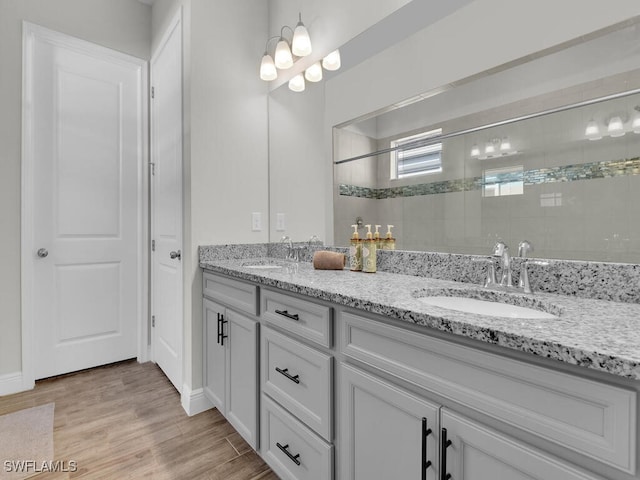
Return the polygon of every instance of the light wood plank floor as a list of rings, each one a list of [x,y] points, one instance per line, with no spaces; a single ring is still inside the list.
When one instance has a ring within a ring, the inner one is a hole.
[[[78,469],[74,472],[41,473],[31,478],[38,480],[93,479],[226,480],[277,480],[278,478],[215,408],[189,418],[181,407],[179,395],[158,367],[153,363],[139,364],[134,360],[119,363],[37,382],[34,390],[0,398],[0,415],[55,401],[54,426],[54,448],[56,460],[65,461],[76,460]]]

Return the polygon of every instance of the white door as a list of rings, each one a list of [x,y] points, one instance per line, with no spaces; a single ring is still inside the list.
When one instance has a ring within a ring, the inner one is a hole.
[[[154,361],[159,365],[178,391],[182,391],[182,340],[183,336],[182,273],[181,251],[182,247],[182,54],[180,18],[176,17],[169,27],[161,44],[151,61],[151,82],[152,88],[151,111],[151,139],[152,169],[151,183],[152,199],[151,203],[152,233],[152,336]]]
[[[31,168],[25,170],[24,195],[30,195],[26,209],[32,212],[24,231],[31,231],[31,237],[23,237],[26,276],[31,279],[29,308],[33,317],[34,355],[33,374],[36,379],[136,357],[143,281],[141,262],[142,171],[144,147],[143,92],[145,61],[25,23],[24,159]]]

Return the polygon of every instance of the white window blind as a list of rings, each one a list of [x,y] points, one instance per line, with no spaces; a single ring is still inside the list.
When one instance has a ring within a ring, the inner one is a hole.
[[[416,175],[442,172],[442,143],[440,142],[427,145],[421,145],[431,139],[441,134],[441,129],[437,129],[415,135],[395,140],[391,142],[391,147],[396,149],[391,154],[391,179],[398,179]]]

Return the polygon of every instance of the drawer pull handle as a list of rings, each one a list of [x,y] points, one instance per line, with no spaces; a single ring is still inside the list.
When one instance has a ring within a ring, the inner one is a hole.
[[[299,321],[299,315],[297,314],[291,314],[286,310],[275,310],[275,313],[297,321]]]
[[[447,435],[447,429],[442,427],[441,432],[441,458],[440,465],[441,477],[440,475],[441,480],[448,480],[451,478],[451,474],[446,472],[447,466],[446,468],[447,458],[447,448],[452,444],[451,440],[448,440]]]
[[[225,320],[224,319],[224,315],[218,313],[217,316],[218,323],[217,328],[217,343],[223,346],[224,346],[224,339],[229,337],[227,336],[229,335],[224,335],[224,324],[229,323]]]
[[[288,373],[288,368],[282,369],[278,368],[280,367],[275,367],[275,370],[279,373],[283,375],[290,380],[297,384],[300,384],[299,375],[292,376],[292,375]]]
[[[283,446],[278,442],[276,444],[278,448],[288,456],[296,465],[301,466],[301,462],[297,459],[300,457],[300,454],[293,455],[288,451],[289,446],[288,444]]]
[[[427,460],[427,436],[431,434],[432,430],[427,427],[427,420],[424,416],[422,419],[422,450],[421,448],[422,455],[422,459],[421,463],[422,465],[421,480],[426,480],[427,476],[427,470],[432,464],[431,460]]]

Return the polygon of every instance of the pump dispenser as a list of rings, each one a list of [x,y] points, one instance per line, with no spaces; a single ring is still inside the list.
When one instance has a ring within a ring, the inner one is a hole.
[[[383,240],[380,236],[379,229],[382,225],[375,225],[375,231],[373,235],[373,237],[376,243],[376,247],[378,250],[383,248]]]
[[[358,224],[350,225],[354,230],[350,241],[349,256],[350,271],[362,271],[363,267],[362,254],[362,241],[359,237],[358,230]]]
[[[376,256],[377,258],[376,249],[376,242],[373,238],[371,230],[371,224],[365,226],[368,231],[365,239],[363,243],[362,254],[362,271],[366,273],[376,273]]]
[[[395,225],[387,225],[388,229],[386,233],[386,237],[383,241],[383,249],[388,250],[395,250],[395,245],[396,241],[395,238],[393,238],[391,230],[394,226]]]

